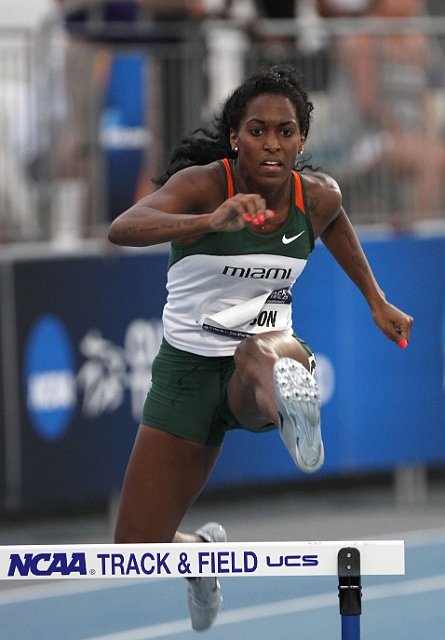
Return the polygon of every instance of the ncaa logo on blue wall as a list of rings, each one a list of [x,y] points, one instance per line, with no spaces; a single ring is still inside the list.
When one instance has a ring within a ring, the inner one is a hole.
[[[24,376],[25,394],[27,408],[32,424],[41,437],[48,441],[54,441],[60,439],[67,431],[77,400],[75,362],[74,353],[68,333],[63,323],[55,315],[43,315],[32,326],[25,348]]]

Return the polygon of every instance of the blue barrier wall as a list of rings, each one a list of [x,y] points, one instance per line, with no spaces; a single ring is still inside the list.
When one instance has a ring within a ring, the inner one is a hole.
[[[21,260],[14,263],[15,299],[19,373],[21,461],[21,502],[24,509],[105,498],[120,487],[137,426],[142,405],[151,377],[151,365],[162,335],[161,314],[166,295],[165,284],[167,253],[136,253],[105,256]],[[322,392],[322,424],[326,453],[325,466],[316,476],[389,469],[401,463],[443,464],[445,460],[444,325],[445,280],[445,238],[404,237],[361,240],[376,275],[389,300],[415,317],[411,345],[403,351],[386,339],[375,326],[363,298],[320,244],[294,289],[294,326],[297,333],[311,344],[318,357],[318,377]],[[276,432],[261,435],[230,431],[209,484],[215,488],[242,483],[264,482],[304,477],[295,467]],[[13,503],[1,478],[4,463],[0,460],[0,492]]]
[[[141,400],[145,395],[151,376],[151,364],[160,342],[162,309],[165,301],[165,278],[167,255],[161,254],[148,257],[135,256],[21,261],[15,265],[17,335],[20,376],[19,384],[22,455],[22,505],[27,508],[77,501],[101,499],[119,490],[138,424]]]

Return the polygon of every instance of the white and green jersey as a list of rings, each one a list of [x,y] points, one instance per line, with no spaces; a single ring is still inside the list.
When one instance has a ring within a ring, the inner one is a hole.
[[[193,243],[181,244],[172,242],[167,281],[168,298],[163,314],[164,334],[167,341],[176,348],[203,356],[230,356],[244,337],[266,331],[277,330],[292,334],[292,300],[291,287],[302,272],[314,247],[313,229],[307,210],[304,182],[300,174],[293,172],[291,178],[292,200],[294,204],[284,225],[272,234],[262,235],[255,233],[247,227],[235,232],[218,232],[206,234],[203,238]],[[233,178],[232,161],[222,160],[221,165],[225,171],[227,198],[233,196],[237,191]]]

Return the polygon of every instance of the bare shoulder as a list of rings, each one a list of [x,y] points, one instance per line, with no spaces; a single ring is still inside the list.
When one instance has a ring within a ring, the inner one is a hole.
[[[224,183],[223,172],[218,162],[213,162],[209,164],[201,166],[199,165],[194,165],[181,170],[174,174],[166,184],[173,184],[178,187],[182,182],[184,187],[185,184],[201,193],[204,190],[211,187],[224,189]]]
[[[302,174],[305,186],[307,201],[315,236],[318,237],[336,216],[340,210],[342,202],[342,196],[340,188],[337,182],[330,176],[321,172],[310,172]]]
[[[168,213],[189,213],[200,214],[212,211],[223,202],[225,190],[224,185],[224,176],[220,166],[216,161],[207,165],[188,167],[177,172],[159,189],[139,202],[138,205],[162,210]]]
[[[192,202],[194,205],[194,213],[202,213],[212,211],[224,201],[224,177],[220,166],[216,161],[210,164],[202,166],[194,166],[188,167],[178,172],[172,176],[162,189],[165,191],[172,192],[184,199],[184,203],[189,207]]]
[[[321,172],[315,171],[311,172],[303,173],[303,178],[305,185],[307,194],[312,195],[316,194],[320,197],[321,192],[325,192],[330,197],[337,195],[341,200],[341,192],[337,181],[327,174]]]

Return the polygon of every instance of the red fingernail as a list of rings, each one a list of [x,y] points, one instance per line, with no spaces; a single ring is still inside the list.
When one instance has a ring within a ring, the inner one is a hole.
[[[397,343],[400,348],[405,349],[407,347],[408,343],[405,339],[402,339]]]
[[[264,223],[265,219],[264,213],[263,215],[262,213],[257,216],[258,223],[260,224]]]
[[[275,211],[274,210],[270,210],[270,218],[273,217],[274,217],[275,213]]]
[[[245,217],[245,221],[250,222],[252,221],[252,217],[250,215],[246,215]]]

